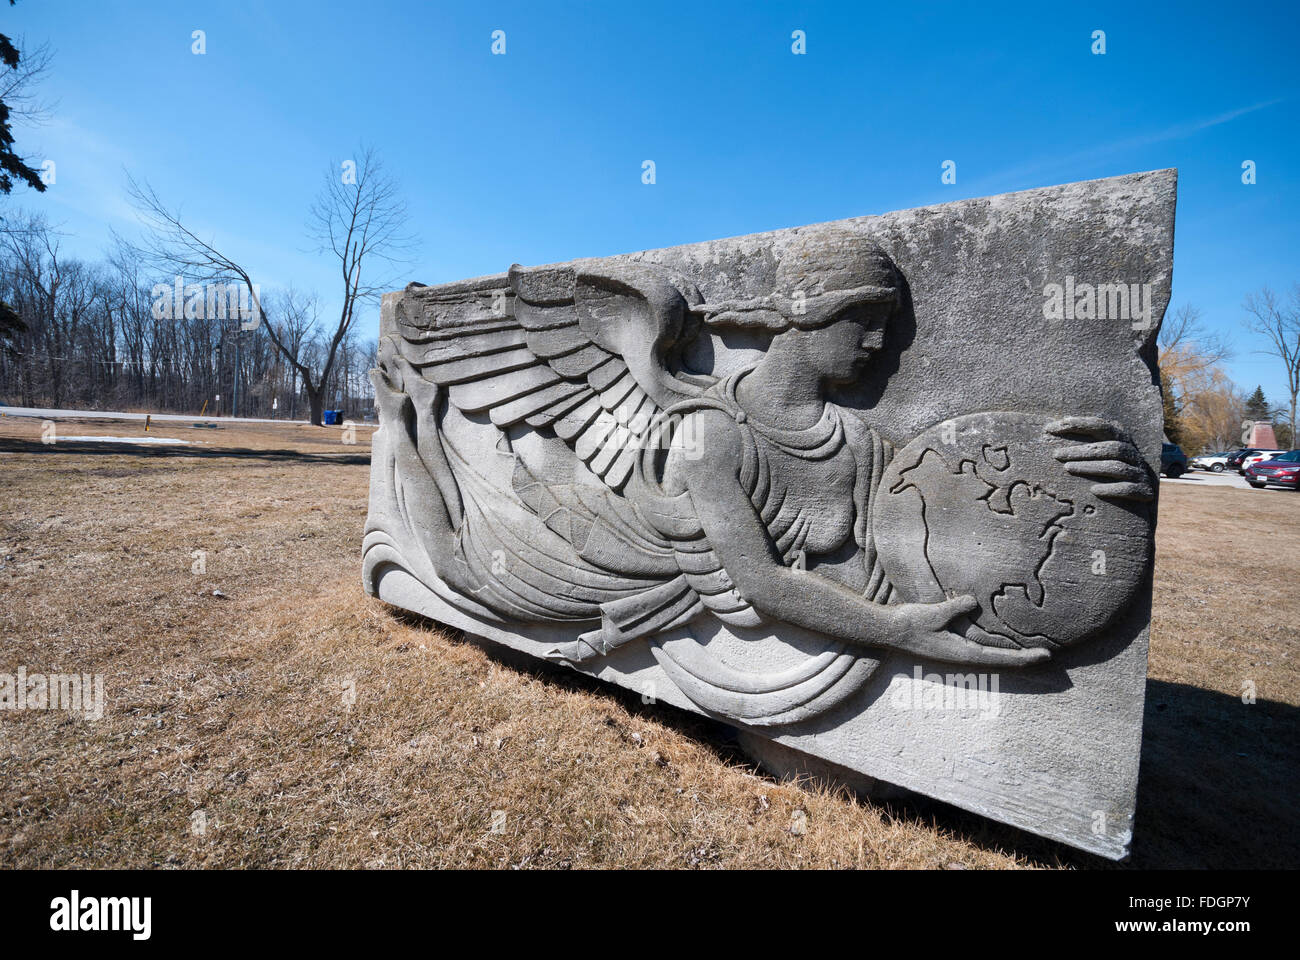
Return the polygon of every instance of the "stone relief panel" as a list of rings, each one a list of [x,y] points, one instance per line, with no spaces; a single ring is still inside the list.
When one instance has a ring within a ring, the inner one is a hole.
[[[1146,329],[1108,322],[1082,338],[1041,304],[1055,267],[1050,251],[1008,267],[980,249],[980,241],[1012,250],[1034,229],[1089,237],[1099,205],[1123,206],[1123,189],[1145,188],[1154,238],[1172,229],[1172,175],[1165,172],[967,203],[990,222],[972,239],[969,209],[944,233],[944,207],[832,224],[635,255],[530,268],[443,287],[412,286],[386,298],[375,384],[381,427],[374,440],[371,509],[363,546],[365,586],[375,595],[629,686],[633,675],[674,693],[666,698],[777,738],[846,730],[879,706],[893,664],[917,662],[1002,676],[1051,677],[1041,697],[1071,684],[1070,670],[1139,642],[1143,664],[1154,522],[1159,402],[1146,355],[1160,316]],[[985,354],[983,380],[952,339],[953,325],[985,326],[969,345]],[[1165,270],[1154,284],[1166,303],[1172,243],[1132,262]],[[1015,341],[990,352],[986,327],[1040,340],[1017,362]],[[991,275],[987,303],[974,302],[982,269]],[[821,756],[861,769],[831,743]],[[1086,262],[1066,264],[1074,277],[1088,275]],[[1114,262],[1102,242],[1097,262]]]

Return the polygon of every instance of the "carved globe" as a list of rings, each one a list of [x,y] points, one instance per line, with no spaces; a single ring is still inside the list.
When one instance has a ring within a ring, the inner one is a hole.
[[[1152,521],[1150,504],[1099,499],[1090,491],[1095,481],[1068,473],[1053,454],[1067,442],[1044,431],[1052,417],[997,411],[963,416],[934,425],[900,450],[883,473],[872,509],[872,530],[883,567],[904,602],[933,602],[960,595],[973,595],[980,605],[973,622],[989,636],[978,639],[1007,646],[1058,648],[1080,642],[1117,619],[1133,601],[1145,575]]]

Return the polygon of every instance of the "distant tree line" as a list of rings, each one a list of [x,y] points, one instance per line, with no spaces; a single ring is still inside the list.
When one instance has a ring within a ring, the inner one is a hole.
[[[96,262],[67,255],[59,233],[40,215],[9,214],[0,228],[0,402],[24,406],[139,410],[230,415],[237,396],[239,416],[308,419],[312,408],[302,374],[273,343],[264,325],[275,324],[275,332],[305,369],[323,371],[333,332],[316,329],[316,301],[292,291],[264,297],[268,315],[256,329],[241,330],[241,315],[228,308],[210,316],[211,298],[172,309],[159,288],[174,286],[175,276],[146,275],[138,253],[122,243]],[[324,407],[341,409],[358,420],[371,409],[373,393],[366,374],[375,361],[375,343],[347,330],[338,342],[336,358],[318,391]],[[209,290],[211,279],[192,285],[182,277],[186,289]]]
[[[142,410],[306,419],[319,426],[328,407],[357,419],[371,410],[373,393],[366,371],[375,364],[375,342],[358,337],[355,321],[396,279],[373,276],[375,264],[398,265],[413,240],[403,232],[408,215],[397,184],[388,176],[373,148],[326,170],[322,188],[308,215],[308,231],[319,252],[340,268],[339,314],[322,323],[316,296],[292,290],[263,297],[249,263],[199,238],[147,184],[129,177],[129,194],[146,224],[146,234],[139,244],[120,240],[104,259],[92,262],[68,255],[61,247],[61,235],[42,216],[0,207],[0,403],[28,406]],[[50,112],[36,92],[53,59],[48,45],[29,49],[0,32],[0,196],[9,195],[17,183],[41,193],[54,178],[49,160],[39,169],[17,151],[12,128],[15,118],[40,123]]]

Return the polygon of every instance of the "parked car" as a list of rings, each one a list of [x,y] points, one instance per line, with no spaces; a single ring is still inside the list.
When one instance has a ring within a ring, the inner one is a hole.
[[[1271,459],[1276,456],[1288,452],[1281,450],[1260,450],[1243,458],[1240,469],[1243,476],[1250,466],[1263,461]]]
[[[1253,488],[1264,488],[1268,483],[1300,490],[1300,448],[1254,463],[1247,467],[1245,475],[1248,482]]]
[[[1220,473],[1224,471],[1228,459],[1232,456],[1233,452],[1227,452],[1203,454],[1191,459],[1190,466],[1195,469],[1200,469]]]
[[[1163,443],[1161,457],[1161,472],[1166,476],[1172,479],[1176,479],[1188,470],[1188,459],[1185,454],[1177,444]]]
[[[1262,447],[1254,446],[1245,446],[1229,457],[1225,465],[1228,470],[1234,470],[1239,473],[1245,472],[1245,468],[1241,462],[1246,458],[1262,452]]]

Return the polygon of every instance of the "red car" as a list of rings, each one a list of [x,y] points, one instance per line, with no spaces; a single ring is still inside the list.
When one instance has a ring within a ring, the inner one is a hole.
[[[1274,484],[1300,490],[1300,448],[1279,455],[1275,458],[1254,463],[1245,470],[1246,479],[1253,488],[1262,488],[1269,484]]]

